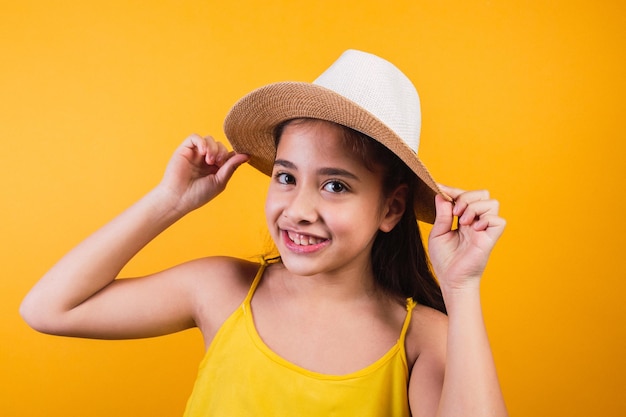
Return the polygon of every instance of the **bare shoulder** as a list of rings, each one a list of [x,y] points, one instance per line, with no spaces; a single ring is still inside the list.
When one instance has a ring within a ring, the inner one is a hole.
[[[448,320],[447,315],[428,307],[419,305],[415,308],[407,336],[407,359],[411,368],[409,386],[409,401],[413,415],[420,416],[435,415],[440,400],[444,377],[446,360]]]
[[[196,307],[195,316],[196,325],[200,328],[206,340],[210,339],[221,325],[244,300],[259,269],[262,264],[241,259],[229,257],[208,257],[194,260],[178,266],[180,273],[189,280],[189,285],[193,293],[194,303]]]
[[[408,331],[406,337],[406,343],[407,359],[411,369],[420,356],[424,359],[427,357],[439,357],[445,361],[445,356],[447,336],[448,322],[447,316],[439,311],[429,307],[421,305],[417,305],[414,309]]]
[[[200,278],[200,282],[208,284],[225,285],[236,285],[240,284],[249,285],[260,267],[260,263],[250,261],[232,257],[216,257],[211,257],[201,258],[190,261],[177,267],[184,271],[185,275],[190,275],[197,279]]]

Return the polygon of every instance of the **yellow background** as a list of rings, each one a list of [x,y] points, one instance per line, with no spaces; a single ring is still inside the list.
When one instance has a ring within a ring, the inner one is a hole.
[[[141,196],[157,182],[172,150],[191,132],[223,137],[221,125],[229,106],[247,91],[272,81],[313,79],[347,47],[377,53],[398,65],[416,83],[424,105],[421,156],[438,181],[464,188],[488,188],[499,199],[509,224],[487,270],[483,288],[485,311],[504,393],[512,416],[626,416],[625,247],[624,127],[626,6],[620,1],[375,1],[369,0],[119,1],[2,1],[0,5],[0,266],[0,416],[180,416],[204,348],[196,330],[147,341],[91,341],[44,336],[29,329],[18,316],[18,305],[29,288],[68,249]],[[247,166],[237,173],[230,188],[211,205],[190,215],[146,248],[124,273],[142,274],[209,253],[253,256],[264,251],[267,242],[262,210],[266,179]]]

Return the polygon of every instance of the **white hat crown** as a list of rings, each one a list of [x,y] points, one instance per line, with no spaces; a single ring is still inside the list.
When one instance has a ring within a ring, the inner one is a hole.
[[[414,86],[407,76],[391,63],[375,55],[355,50],[347,50],[323,73],[312,83],[331,90],[351,100],[369,112],[396,133],[417,154],[419,143],[421,124],[421,116],[419,96]]]

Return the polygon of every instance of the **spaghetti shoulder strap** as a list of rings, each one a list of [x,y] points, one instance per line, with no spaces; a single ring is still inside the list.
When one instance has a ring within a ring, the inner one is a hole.
[[[413,310],[417,304],[412,298],[407,298],[406,302],[406,306],[407,312],[403,325],[400,337],[400,341],[402,346],[404,346],[404,343],[407,331],[410,323]]]
[[[262,277],[265,270],[269,263],[265,258],[261,258],[261,264],[251,285],[247,295],[244,301],[244,304],[249,304],[256,289]]]

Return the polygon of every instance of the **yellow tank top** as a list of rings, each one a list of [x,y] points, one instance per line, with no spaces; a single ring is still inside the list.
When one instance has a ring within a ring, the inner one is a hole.
[[[293,364],[274,353],[262,340],[256,330],[250,307],[252,297],[266,267],[265,262],[258,272],[247,296],[241,305],[224,323],[217,333],[199,367],[199,372],[185,411],[185,417],[241,417],[246,416],[357,417],[395,417],[410,416],[408,401],[408,369],[404,344],[405,336],[415,302],[407,299],[407,315],[398,341],[385,355],[372,364],[356,372],[345,375],[328,375],[310,371]]]

